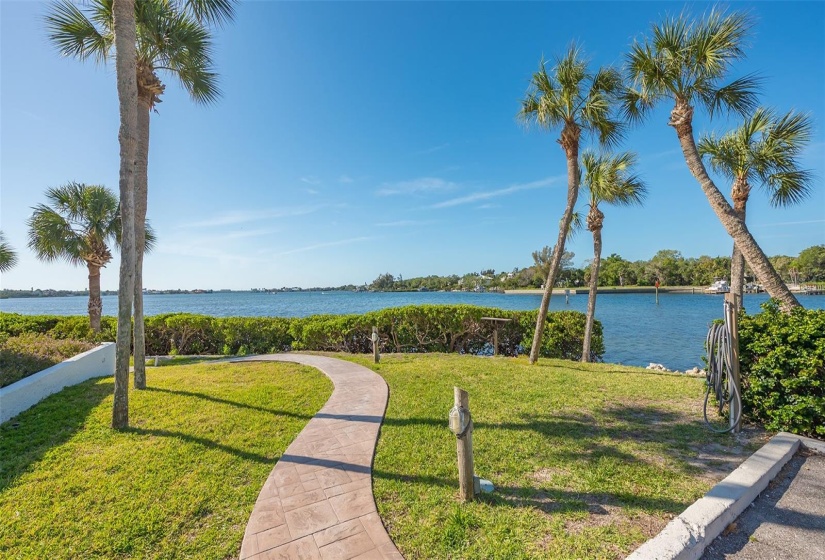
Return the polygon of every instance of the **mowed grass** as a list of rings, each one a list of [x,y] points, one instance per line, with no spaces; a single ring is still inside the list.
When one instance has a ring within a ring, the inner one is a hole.
[[[389,384],[390,398],[374,464],[374,489],[380,516],[406,559],[622,558],[654,534],[759,446],[760,432],[750,438],[713,435],[701,422],[702,379],[650,374],[638,368],[548,360],[531,367],[525,359],[475,357],[451,355],[389,355],[376,366],[369,358],[349,357],[379,372]],[[459,505],[455,438],[447,427],[448,412],[453,405],[453,385],[468,390],[474,425],[475,473],[495,483],[495,492],[466,505]]]
[[[101,378],[68,388],[0,426],[0,558],[179,558],[214,559],[237,557],[248,518],[263,483],[282,452],[331,394],[333,384],[316,369],[291,364],[248,363],[179,366],[147,369],[148,391],[130,391],[130,429],[119,433],[110,428],[113,385],[111,378]]]

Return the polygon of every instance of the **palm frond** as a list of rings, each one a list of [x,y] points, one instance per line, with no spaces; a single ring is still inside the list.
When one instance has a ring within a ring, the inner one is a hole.
[[[176,77],[194,100],[199,103],[209,104],[217,100],[221,94],[217,84],[217,75],[213,70],[211,34],[205,26],[186,12],[176,10],[169,4],[155,0],[144,0],[139,2],[136,16],[139,57],[155,70],[160,69],[168,71]]]
[[[44,19],[49,40],[55,45],[63,56],[72,56],[82,60],[93,58],[96,63],[104,63],[109,55],[113,45],[114,37],[110,27],[99,30],[89,18],[69,0],[62,0],[53,3]]]
[[[621,94],[619,99],[621,115],[624,120],[631,124],[639,124],[647,117],[655,106],[660,96],[656,95],[651,95],[642,91],[631,88],[626,88]]]
[[[584,177],[582,183],[589,190],[591,207],[596,207],[602,202],[615,205],[627,205],[640,204],[646,196],[647,189],[643,181],[637,174],[633,173],[633,169],[637,164],[637,156],[631,152],[624,152],[616,154],[595,154],[591,152],[586,152],[583,157]]]
[[[12,247],[6,240],[4,233],[0,230],[0,272],[6,272],[18,264],[18,256]]]
[[[686,51],[688,55],[688,67],[694,75],[703,75],[718,79],[724,76],[733,61],[744,58],[743,42],[753,25],[750,18],[745,12],[736,12],[725,14],[718,10],[713,10],[701,24],[695,24],[685,41]]]
[[[775,206],[785,206],[799,203],[810,194],[814,178],[811,172],[800,167],[797,157],[812,138],[812,121],[808,115],[791,111],[779,118],[771,109],[759,108],[737,128],[718,138],[712,135],[702,138],[697,146],[700,154],[707,158],[714,170],[732,179],[741,179],[751,183],[757,180],[768,192],[771,204]]]
[[[783,207],[801,203],[811,194],[814,176],[809,170],[793,169],[795,170],[781,171],[772,174],[763,184],[770,190],[770,205],[777,207]]]
[[[94,252],[94,249],[101,246],[105,247],[106,241],[115,237],[115,233],[112,229],[118,207],[117,199],[113,193],[104,187],[97,185],[88,185],[72,182],[60,187],[47,189],[46,195],[51,205],[41,204],[33,208],[34,212],[27,223],[29,227],[29,246],[41,260],[51,261],[63,259],[72,264],[77,265],[85,263],[84,256]]]
[[[733,112],[741,115],[745,115],[755,110],[758,105],[758,93],[763,79],[755,74],[751,74],[735,80],[724,86],[718,88],[708,87],[696,92],[698,97],[711,116],[721,112]]]
[[[42,204],[35,207],[33,214],[27,223],[29,230],[29,247],[39,259],[49,262],[63,259],[74,265],[78,265],[83,263],[81,256],[84,244],[77,233],[73,230],[71,225],[65,218],[48,206]]]
[[[712,134],[701,137],[697,146],[700,155],[706,158],[714,171],[726,176],[732,180],[736,178],[741,171],[741,160],[735,148],[735,144],[728,135],[719,139]]]
[[[200,22],[219,26],[231,22],[234,18],[234,6],[237,0],[177,0],[183,4],[184,10],[191,14]]]
[[[148,219],[145,224],[145,237],[144,252],[147,253],[151,252],[155,248],[157,244],[157,236],[154,230],[151,226]]]

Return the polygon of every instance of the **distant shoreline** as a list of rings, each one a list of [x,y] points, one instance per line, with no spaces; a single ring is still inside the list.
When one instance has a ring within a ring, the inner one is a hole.
[[[597,287],[597,294],[623,294],[656,293],[656,288],[652,286],[636,286],[632,287]],[[659,293],[688,294],[695,294],[716,295],[705,292],[705,286],[675,286],[673,287],[662,287],[658,288]],[[568,289],[570,295],[587,295],[590,289],[586,287],[581,288],[554,288],[553,295],[564,295]],[[519,290],[504,290],[503,294],[510,295],[543,295],[544,289],[521,289]]]

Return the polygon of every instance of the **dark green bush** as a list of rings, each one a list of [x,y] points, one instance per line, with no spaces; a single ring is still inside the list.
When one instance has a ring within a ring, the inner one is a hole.
[[[540,347],[540,356],[544,357],[574,360],[580,360],[582,352],[586,316],[580,312],[572,311],[561,311],[548,313]],[[523,344],[528,353],[532,345],[538,311],[522,312],[520,317],[521,327],[525,334]],[[603,329],[600,321],[594,320],[593,333],[591,343],[591,361],[601,361],[604,351]]]
[[[114,317],[101,317],[101,333],[94,333],[91,329],[88,316],[65,316],[43,315],[38,316],[9,313],[0,313],[0,333],[4,333],[10,336],[16,336],[23,333],[33,333],[48,334],[51,338],[60,339],[82,340],[92,342],[115,341],[117,323]]]
[[[15,336],[0,335],[0,387],[4,387],[83,352],[94,348],[95,344],[83,341],[62,339],[56,339],[44,334],[32,332],[19,334]]]
[[[385,309],[360,315],[320,315],[303,318],[221,318],[191,314],[166,314],[147,317],[145,321],[146,355],[167,355],[219,354],[234,355],[280,352],[291,349],[359,353],[372,353],[372,327],[378,327],[380,351],[387,353],[416,352],[451,352],[471,354],[492,354],[493,323],[481,317],[498,317],[512,320],[498,327],[499,353],[506,355],[529,353],[537,312],[512,311],[467,305],[422,305]],[[22,332],[47,333],[56,338],[72,338],[91,341],[114,340],[116,331],[115,318],[103,317],[103,332],[95,336],[88,327],[88,319],[84,317],[25,316],[0,313],[0,332],[15,334]],[[578,311],[549,312],[541,348],[541,356],[577,360],[581,354],[585,316]],[[601,323],[596,321],[592,345],[592,358],[597,362],[604,352]]]
[[[227,355],[238,355],[275,353],[287,351],[291,348],[293,339],[289,331],[291,321],[285,318],[241,317],[216,319],[216,329],[220,330],[223,343],[221,353]]]
[[[743,386],[743,412],[751,418],[762,423],[770,430],[781,430],[822,438],[825,434],[825,310],[796,309],[790,314],[782,313],[774,301],[763,304],[763,312],[753,316],[743,315],[739,320],[740,358]]]

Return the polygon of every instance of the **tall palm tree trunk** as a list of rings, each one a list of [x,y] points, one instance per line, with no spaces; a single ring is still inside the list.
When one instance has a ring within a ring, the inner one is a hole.
[[[95,332],[100,332],[101,328],[102,303],[100,285],[100,267],[92,263],[87,263],[89,286],[89,293],[88,310],[91,328]]]
[[[731,264],[731,293],[738,295],[737,301],[738,309],[741,311],[744,307],[743,303],[744,285],[745,259],[742,253],[734,242],[732,251]],[[733,208],[735,213],[744,224],[746,220],[746,206],[750,189],[746,182],[737,179],[734,183],[732,191]]]
[[[134,388],[139,389],[146,389],[145,356],[145,330],[143,300],[143,284],[142,280],[145,245],[145,221],[147,212],[148,194],[148,161],[151,103],[152,97],[144,94],[139,94],[138,101],[138,146],[135,173],[135,246],[134,323]],[[142,81],[142,75],[138,81]]]
[[[671,114],[669,125],[675,128],[685,159],[690,171],[699,183],[713,210],[728,233],[732,238],[759,281],[771,297],[778,300],[782,309],[786,312],[801,305],[781,279],[768,259],[745,225],[708,175],[700,156],[693,137],[692,122],[693,109],[686,103],[677,103]]]
[[[591,266],[589,293],[581,360],[583,362],[590,362],[591,354],[591,343],[595,312],[600,264],[600,257],[602,248],[601,223],[591,229],[593,236],[594,257]],[[600,217],[599,222],[603,219],[603,215],[597,208],[596,211]],[[592,221],[588,218],[588,222]]]
[[[136,29],[134,0],[113,0],[113,19],[115,35],[117,87],[120,111],[119,141],[120,145],[120,176],[119,181],[122,227],[118,306],[118,326],[116,344],[116,359],[112,427],[116,429],[128,428],[128,387],[131,327],[132,298],[134,291],[135,255],[134,222],[134,171],[137,143]]]
[[[559,141],[566,153],[568,181],[567,204],[559,228],[559,234],[554,250],[540,306],[529,360],[529,364],[535,364],[538,360],[540,348],[551,296],[558,274],[566,240],[568,235],[579,190],[580,173],[578,155],[580,128],[574,124],[569,124],[564,127]]]

